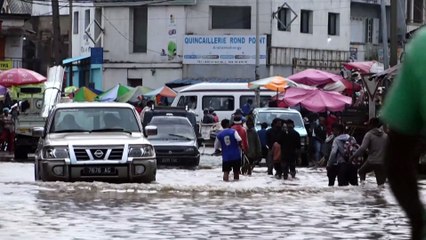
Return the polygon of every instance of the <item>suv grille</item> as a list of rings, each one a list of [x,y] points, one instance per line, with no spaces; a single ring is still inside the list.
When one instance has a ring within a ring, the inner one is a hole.
[[[124,150],[124,146],[103,147],[91,146],[80,146],[74,148],[75,157],[77,161],[103,160],[121,160],[123,155]]]

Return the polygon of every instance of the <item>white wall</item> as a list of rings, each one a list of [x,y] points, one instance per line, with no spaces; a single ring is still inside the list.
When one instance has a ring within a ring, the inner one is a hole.
[[[94,47],[94,45],[90,39],[89,39],[85,33],[85,10],[90,10],[90,19],[92,23],[95,17],[95,8],[93,8],[93,4],[87,3],[79,3],[79,5],[73,8],[72,19],[73,17],[72,28],[70,31],[72,35],[72,57],[85,56],[90,55],[90,47]],[[74,12],[79,12],[78,23],[78,34],[74,34]],[[94,27],[93,23],[90,27],[90,32],[91,36],[94,36]]]
[[[37,16],[52,15],[52,11],[51,2],[50,0],[48,1],[43,2],[43,4],[36,4],[39,3],[39,2],[32,4],[32,16]],[[60,15],[68,15],[69,11],[68,2],[61,1],[57,1],[59,2],[59,9]],[[78,3],[79,5],[82,3]]]
[[[173,80],[180,79],[182,75],[182,69],[155,69],[155,74],[152,73],[151,69],[147,68],[132,69],[122,68],[109,68],[108,63],[103,66],[105,67],[103,79],[103,90],[106,90],[114,86],[119,83],[126,85],[127,83],[127,77],[141,78],[143,82],[143,86],[149,87],[155,89],[164,86],[164,84]]]
[[[195,35],[218,35],[223,34],[244,35],[251,35],[255,34],[256,20],[256,0],[235,0],[231,1],[227,0],[198,0],[196,5],[186,7],[187,15],[187,33],[192,33]],[[251,29],[211,29],[211,17],[210,6],[251,6]],[[260,0],[259,9],[259,30],[260,34],[271,34],[271,8],[272,0]]]
[[[105,33],[104,38],[104,59],[115,62],[162,63],[171,63],[182,62],[180,57],[170,60],[165,56],[161,56],[162,48],[167,52],[167,47],[169,39],[168,30],[170,15],[173,15],[176,25],[177,55],[182,55],[182,43],[185,32],[185,14],[183,6],[148,6],[148,28],[147,49],[147,53],[133,53],[132,49],[133,41],[133,34],[131,14],[131,8],[125,7],[104,8],[104,14],[106,19],[104,22]]]
[[[301,48],[330,50],[349,51],[350,36],[350,1],[346,0],[286,0],[287,3],[298,15],[296,19],[291,25],[291,32],[282,31],[278,31],[276,18],[273,20],[272,27],[272,47],[278,47]],[[313,34],[300,33],[301,18],[300,13],[301,9],[313,11]],[[338,36],[328,36],[328,12],[340,14],[339,18],[340,26]],[[273,2],[272,11],[276,11],[284,2],[280,0],[274,0]],[[292,12],[292,18],[295,16]]]
[[[22,58],[23,56],[23,40],[21,36],[15,36],[17,37],[12,36],[8,36],[6,37],[5,50],[5,58]]]

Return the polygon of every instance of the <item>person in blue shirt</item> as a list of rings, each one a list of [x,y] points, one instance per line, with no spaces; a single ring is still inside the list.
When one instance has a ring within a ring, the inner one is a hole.
[[[264,158],[266,159],[268,151],[267,141],[266,130],[268,126],[269,125],[265,122],[264,121],[261,125],[261,129],[257,131],[261,144],[262,150],[262,158]]]
[[[230,128],[230,122],[228,119],[224,119],[220,122],[223,129],[217,136],[214,144],[215,152],[218,152],[220,148],[222,151],[222,162],[223,180],[227,182],[229,179],[229,174],[232,169],[234,176],[235,181],[239,180],[240,169],[241,165],[241,159],[242,155],[241,150],[241,143],[242,139],[241,138],[236,130]]]
[[[242,107],[242,111],[244,116],[248,116],[250,113],[252,109],[253,100],[252,99],[248,99],[246,103],[246,105],[245,103]]]

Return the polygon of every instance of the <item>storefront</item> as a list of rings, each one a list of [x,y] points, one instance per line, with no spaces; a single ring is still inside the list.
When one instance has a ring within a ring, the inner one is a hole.
[[[67,59],[63,60],[63,64],[66,70],[66,82],[65,86],[72,86],[81,87],[86,86],[92,88],[99,89],[103,89],[102,82],[103,55],[103,48],[91,48],[91,54],[86,56],[81,56]]]

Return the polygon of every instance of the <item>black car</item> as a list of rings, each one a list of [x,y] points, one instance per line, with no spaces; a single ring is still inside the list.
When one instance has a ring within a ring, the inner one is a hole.
[[[143,119],[141,119],[143,127],[147,126],[151,121],[154,116],[177,116],[186,117],[189,121],[193,127],[194,131],[197,136],[197,138],[200,138],[200,134],[199,127],[196,120],[196,114],[192,111],[185,108],[175,107],[160,107],[156,106],[156,107],[150,110],[145,112],[144,115]]]
[[[199,165],[200,155],[198,148],[197,138],[192,125],[186,117],[176,116],[153,116],[148,126],[156,126],[157,128],[158,134],[154,136],[148,136],[148,139],[155,149],[158,164],[161,165],[189,166],[193,167]]]

